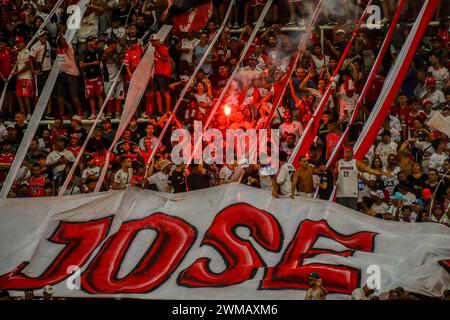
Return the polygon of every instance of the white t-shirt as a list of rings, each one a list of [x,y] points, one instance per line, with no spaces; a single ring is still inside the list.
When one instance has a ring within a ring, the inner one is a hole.
[[[323,67],[328,65],[330,56],[324,55],[323,56],[321,59],[317,58],[315,55],[312,55],[312,58],[317,70],[317,72],[319,75],[322,71]]]
[[[291,193],[292,179],[295,173],[295,168],[292,164],[288,163],[284,163],[281,167],[277,176],[276,181],[279,186],[280,184],[280,190],[281,194],[286,195],[290,195]]]
[[[444,162],[448,157],[446,153],[439,154],[435,153],[433,153],[430,158],[429,163],[429,168],[433,168],[440,172],[442,171],[442,167]]]
[[[184,60],[188,62],[190,64],[192,64],[193,59],[194,49],[200,42],[200,40],[196,38],[195,38],[191,40],[184,38],[186,39],[182,39],[181,44],[181,49],[187,49],[190,51],[186,53],[182,51],[181,52],[180,57],[180,61]]]
[[[37,41],[31,48],[30,52],[30,56],[32,56],[36,62],[38,62],[42,63],[42,71],[48,71],[52,69],[51,54],[51,47],[48,40],[44,46],[40,41]],[[45,53],[45,58],[44,56]]]
[[[19,52],[18,51],[17,60],[17,71],[23,69],[28,62],[29,61],[30,51],[29,49],[24,49]],[[17,79],[25,79],[30,80],[34,78],[30,69],[29,69],[28,70],[24,72],[17,75]]]
[[[449,72],[447,68],[443,66],[437,70],[432,66],[430,66],[427,71],[432,74],[432,75],[436,80],[436,89],[441,90],[442,90],[446,82],[449,78]]]
[[[87,37],[90,36],[97,36],[99,28],[99,18],[95,13],[95,12],[90,13],[92,14],[86,15],[81,19],[80,28],[78,31],[78,41],[81,42],[85,42]]]
[[[168,175],[164,173],[161,171],[159,171],[151,176],[149,179],[149,183],[151,184],[155,184],[159,191],[162,192],[167,192],[168,185]]]
[[[353,159],[347,162],[343,158],[337,162],[338,173],[337,186],[336,197],[343,197],[358,198],[359,189],[358,188],[358,177],[359,171],[357,165],[357,160]]]
[[[130,181],[133,174],[133,170],[132,168],[128,168],[128,172],[124,171],[123,169],[119,169],[114,176],[114,182],[121,185],[128,185]]]
[[[47,165],[51,165],[54,164],[63,156],[71,162],[74,162],[75,160],[73,153],[67,150],[64,150],[60,152],[54,150],[47,155],[46,162]],[[56,175],[64,170],[65,170],[66,166],[65,164],[60,164],[62,165],[58,165],[53,168],[53,174]]]
[[[210,97],[205,93],[201,95],[195,94],[194,95],[195,99],[196,98],[198,104],[203,103],[205,103],[210,106],[212,105],[212,101]],[[204,114],[206,114],[207,109],[199,107],[200,112]]]
[[[227,183],[231,182],[231,178],[234,172],[234,170],[232,170],[227,166],[225,166],[220,169],[219,176],[220,179],[224,179],[224,182]]]
[[[395,169],[391,172],[393,176],[389,176],[383,175],[381,178],[384,184],[386,190],[391,194],[393,193],[395,188],[398,184],[399,182],[397,178],[397,174],[402,170],[398,166],[394,168]],[[386,167],[383,167],[383,171],[388,171]]]
[[[380,156],[383,166],[387,166],[387,159],[390,154],[392,154],[396,155],[397,154],[397,150],[398,144],[392,141],[388,144],[386,144],[382,142],[378,145],[376,149],[375,154]]]
[[[100,167],[96,166],[91,168],[89,167],[85,168],[82,173],[82,178],[85,179],[89,176],[95,176],[97,178],[99,177],[100,171]]]
[[[428,93],[425,95],[425,99],[429,99],[433,103],[432,107],[436,107],[438,104],[446,102],[445,96],[441,90],[436,89],[432,94]]]
[[[357,288],[352,292],[351,297],[352,300],[371,300],[369,299],[373,296],[372,295],[366,296],[364,292],[363,288]]]
[[[416,196],[410,192],[407,192],[407,194],[402,196],[404,197],[403,201],[403,204],[406,205],[412,205],[416,200]]]
[[[389,206],[384,202],[383,202],[379,205],[378,205],[374,202],[372,205],[371,209],[376,213],[383,214],[389,209]]]
[[[340,110],[339,119],[341,119],[344,117],[344,113],[346,110],[348,114],[350,117],[354,109],[359,98],[359,94],[354,93],[352,97],[348,97],[345,93],[340,93],[339,96],[339,106]]]
[[[115,35],[116,37],[120,39],[124,36],[125,32],[125,28],[120,26],[118,28],[114,28],[110,27],[107,29],[106,28],[106,33],[108,36]]]
[[[283,135],[286,133],[291,133],[296,135],[296,140],[298,140],[301,136],[303,132],[303,128],[300,122],[296,121],[292,121],[292,122],[288,124],[285,122],[281,124],[279,128],[281,132],[282,136]]]

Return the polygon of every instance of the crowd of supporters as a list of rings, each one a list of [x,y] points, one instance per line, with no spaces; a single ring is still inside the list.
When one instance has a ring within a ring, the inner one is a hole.
[[[230,1],[214,1],[214,13],[205,28],[198,32],[173,32],[162,42],[156,31],[167,21],[165,1],[90,1],[74,40],[69,44],[64,37],[67,27],[66,1],[28,49],[26,45],[57,1],[53,0],[9,0],[0,2],[0,89],[7,86],[0,124],[0,183],[4,182],[35,107],[54,63],[59,63],[59,74],[44,116],[51,124],[41,126],[33,140],[8,197],[40,197],[57,195],[88,133],[90,120],[95,119],[114,80],[118,77],[101,124],[97,126],[64,195],[94,192],[108,150],[116,134],[115,120],[120,118],[132,76],[148,47],[154,46],[154,72],[137,112],[116,145],[101,190],[123,190],[130,186],[175,193],[195,190],[236,181],[272,192],[273,196],[316,197],[328,200],[335,184],[346,173],[325,165],[349,120],[384,38],[396,1],[381,1],[384,27],[378,30],[361,29],[337,77],[332,76],[360,13],[366,1],[334,1],[342,5],[349,4],[354,10],[344,16],[328,10],[319,17],[319,24],[327,26],[322,39],[318,25],[313,31],[308,46],[302,53],[280,105],[275,112],[270,127],[280,129],[280,170],[274,173],[263,165],[230,163],[224,164],[175,165],[171,160],[171,132],[181,127],[193,132],[194,121],[206,121],[234,69],[240,68],[223,100],[227,108],[220,106],[210,126],[223,132],[228,128],[238,129],[263,128],[274,98],[303,32],[302,25],[307,22],[316,1],[289,1],[290,20],[281,24],[278,2],[274,3],[244,59],[243,65],[237,65],[265,1],[237,1],[228,23],[174,115],[173,110],[182,90],[219,29]],[[428,126],[428,121],[436,112],[450,120],[450,96],[448,63],[449,21],[444,4],[436,15],[437,24],[428,28],[377,140],[363,161],[353,162],[350,147],[344,153],[343,163],[352,163],[351,175],[357,192],[353,197],[337,189],[337,202],[377,218],[407,222],[433,221],[449,225],[450,182],[449,138],[444,132]],[[396,33],[366,96],[356,122],[351,127],[345,146],[353,146],[381,91],[385,78],[395,61],[422,1],[409,1]],[[330,81],[332,81],[332,93],[322,117],[318,134],[307,155],[301,158],[297,169],[287,162]],[[171,114],[173,121],[158,147],[157,142],[162,128]],[[150,155],[157,146],[156,156],[149,162]]]

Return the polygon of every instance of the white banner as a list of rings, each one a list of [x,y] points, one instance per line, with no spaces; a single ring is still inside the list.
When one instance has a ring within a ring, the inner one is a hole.
[[[326,201],[309,199],[272,198],[268,192],[238,184],[230,184],[181,194],[167,194],[138,189],[56,198],[26,199],[0,199],[0,288],[22,296],[24,288],[34,288],[38,294],[46,284],[55,287],[55,296],[78,297],[118,297],[155,299],[304,299],[307,277],[313,271],[319,273],[326,289],[330,292],[328,299],[347,299],[353,290],[368,281],[372,281],[382,293],[399,286],[409,291],[439,298],[450,283],[450,228],[436,223],[404,223],[383,221]]]
[[[436,112],[427,123],[427,125],[446,134],[449,138],[450,136],[450,116],[444,117],[441,112]]]

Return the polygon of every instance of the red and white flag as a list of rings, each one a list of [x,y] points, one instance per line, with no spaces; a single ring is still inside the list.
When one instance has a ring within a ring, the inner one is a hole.
[[[212,1],[195,6],[197,1],[193,1],[193,7],[188,11],[182,14],[172,17],[173,25],[174,30],[181,32],[195,32],[201,29],[207,24],[211,17],[213,12],[213,6]]]

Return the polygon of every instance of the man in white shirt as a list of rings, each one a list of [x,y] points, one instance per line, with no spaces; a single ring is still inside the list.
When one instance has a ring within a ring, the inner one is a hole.
[[[431,168],[435,169],[439,172],[441,172],[443,167],[444,162],[448,157],[448,156],[445,151],[446,151],[447,147],[444,141],[440,139],[437,139],[433,141],[433,147],[435,151],[431,156],[429,160],[429,168]]]
[[[355,89],[354,83],[351,79],[347,80],[342,86],[339,94],[338,95],[339,121],[345,117],[350,117],[354,109],[359,98],[358,94],[354,93]]]
[[[375,153],[377,155],[380,157],[382,162],[383,166],[387,166],[387,159],[390,154],[396,155],[398,146],[397,143],[393,142],[391,139],[391,132],[385,129],[382,133],[382,140],[376,148]]]
[[[273,196],[278,198],[278,190],[281,195],[286,196],[291,195],[292,179],[296,171],[295,167],[290,163],[287,162],[287,154],[280,150],[279,155],[280,169],[276,177],[276,187],[273,191]]]
[[[48,77],[52,68],[52,62],[51,57],[52,49],[47,39],[47,32],[43,30],[39,32],[38,38],[39,40],[31,47],[30,52],[30,66],[37,82],[37,92],[35,96],[35,102],[37,102],[38,97],[42,92]],[[47,105],[47,112],[46,119],[53,119],[51,116],[51,99],[49,99]]]
[[[426,99],[430,100],[433,104],[432,106],[433,108],[438,106],[439,104],[447,102],[446,101],[445,96],[441,90],[436,89],[436,85],[437,81],[434,77],[427,77],[425,81],[426,87],[426,93],[423,97],[419,97],[424,100]]]
[[[75,160],[74,154],[66,149],[66,143],[65,138],[61,137],[57,137],[55,143],[55,150],[49,153],[46,159],[46,166],[53,170],[53,174],[55,178],[64,173],[66,166],[69,167]]]
[[[427,72],[433,76],[436,80],[436,89],[438,90],[442,90],[445,86],[450,77],[449,74],[449,70],[445,67],[441,65],[440,57],[436,54],[432,54],[429,58],[430,64],[432,65],[428,68]]]
[[[131,178],[133,174],[133,171],[130,159],[126,156],[122,156],[120,163],[121,165],[121,169],[120,169],[115,173],[111,187],[114,190],[125,190],[129,185]]]
[[[158,191],[163,192],[169,192],[171,191],[171,187],[169,184],[169,173],[171,172],[173,163],[167,159],[163,159],[159,164],[161,170],[150,176],[149,181],[150,185],[154,184],[158,190]]]
[[[370,194],[373,197],[374,201],[371,208],[376,214],[381,214],[383,215],[387,211],[389,207],[385,201],[384,202],[384,197],[385,197],[384,193],[381,189],[376,191],[371,191]]]
[[[300,138],[303,132],[303,128],[300,122],[293,120],[292,119],[292,111],[288,109],[287,108],[284,112],[284,121],[280,126],[279,128],[281,132],[282,138],[286,139],[288,134],[294,134],[296,137],[296,142]]]
[[[30,50],[26,48],[25,38],[18,36],[15,39],[15,44],[19,51],[17,55],[17,65],[15,71],[11,72],[11,76],[16,76],[16,94],[20,110],[22,113],[27,115],[27,120],[31,120],[31,102],[30,98],[34,97],[35,93],[34,86],[32,70],[30,59]]]
[[[237,166],[238,165],[234,162],[235,163],[227,164],[220,169],[219,176],[219,184],[223,184],[232,182],[232,179],[231,179],[235,170]]]
[[[185,33],[181,41],[177,44],[177,48],[180,52],[180,63],[181,61],[185,61],[190,65],[192,65],[193,61],[193,56],[195,47],[200,43],[200,40],[194,36],[195,35],[191,32],[186,32],[188,33]]]
[[[355,289],[352,293],[351,295],[351,299],[354,300],[371,300],[372,297],[375,292],[376,291],[372,288],[366,283],[363,287]]]

